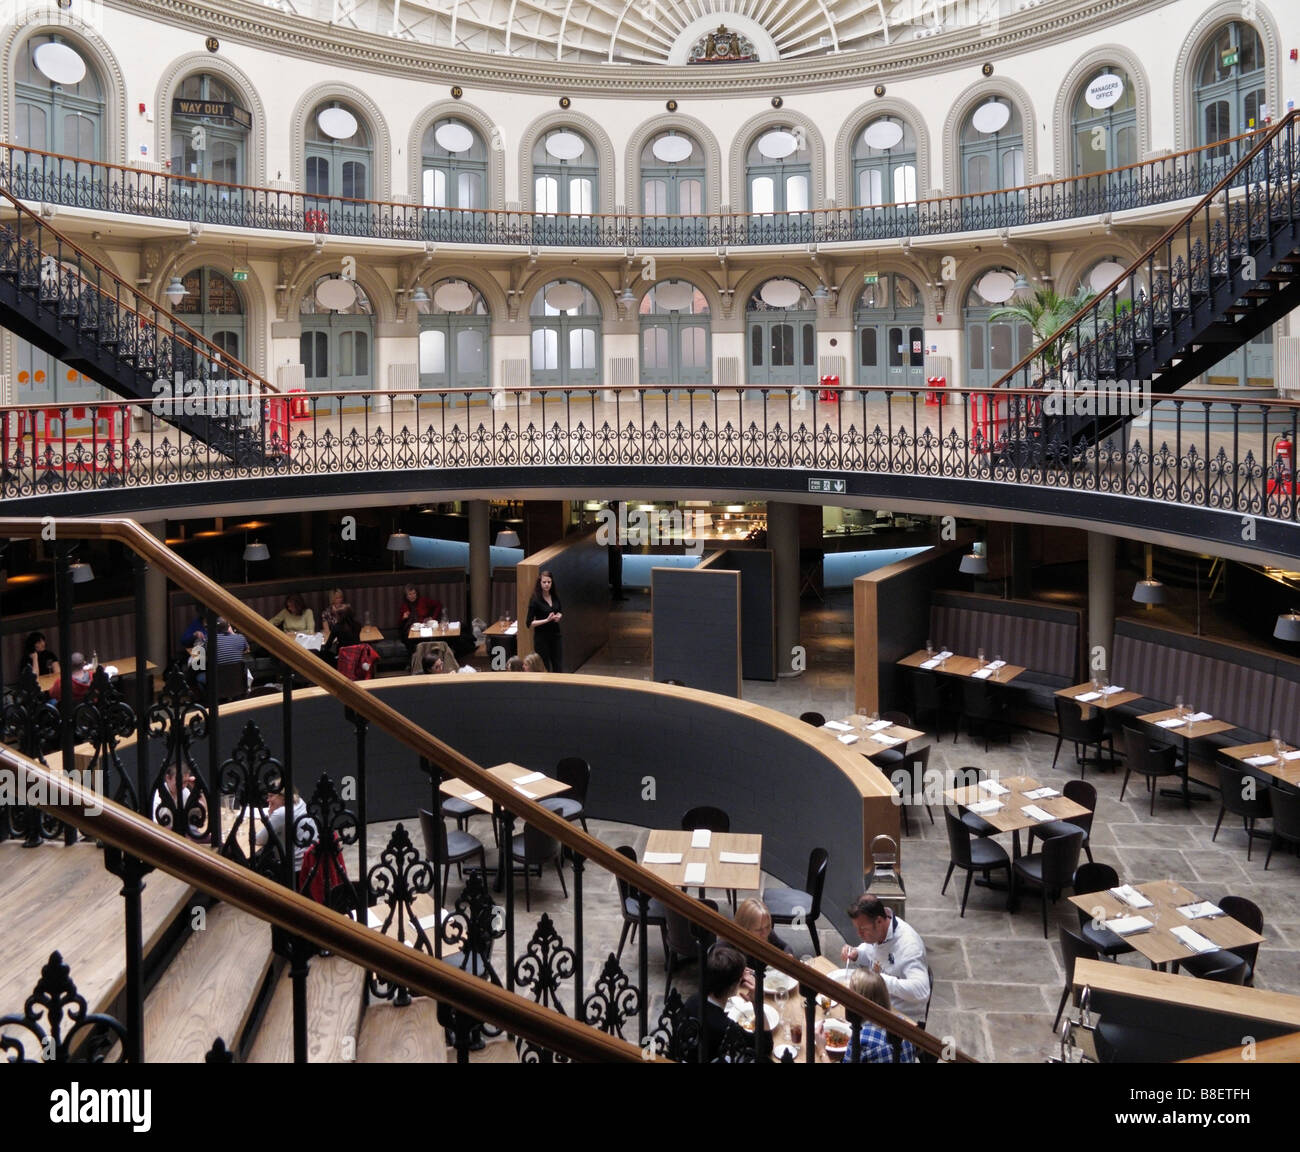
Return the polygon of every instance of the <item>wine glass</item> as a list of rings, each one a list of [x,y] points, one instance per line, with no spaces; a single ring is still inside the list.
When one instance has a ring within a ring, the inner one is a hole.
[[[935,652],[934,640],[927,638],[926,645],[927,658],[933,659]]]
[[[981,668],[983,667],[986,661],[985,658],[985,651],[981,646],[977,651],[977,660]]]
[[[1280,730],[1275,728],[1270,733],[1270,738],[1273,744],[1274,753],[1276,758],[1280,761],[1283,755],[1284,749],[1284,745],[1280,735]]]
[[[1175,707],[1178,719],[1184,719],[1186,715],[1186,709],[1184,705],[1184,700],[1183,696],[1179,695],[1176,698]]]

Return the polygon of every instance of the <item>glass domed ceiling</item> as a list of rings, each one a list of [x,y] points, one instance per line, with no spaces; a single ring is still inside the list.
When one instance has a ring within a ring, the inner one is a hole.
[[[750,39],[759,60],[787,59],[863,49],[978,27],[986,35],[995,31],[999,18],[1039,1],[1027,0],[316,0],[315,13],[331,24],[441,47],[531,59],[593,63],[684,64],[693,44],[720,24]],[[298,3],[292,9],[303,13],[312,6]]]

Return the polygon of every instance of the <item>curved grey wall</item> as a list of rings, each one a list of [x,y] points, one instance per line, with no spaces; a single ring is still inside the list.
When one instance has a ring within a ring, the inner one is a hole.
[[[388,704],[486,768],[510,760],[532,770],[551,770],[562,756],[584,756],[592,766],[588,815],[645,827],[677,828],[686,809],[699,804],[714,804],[729,812],[733,831],[763,834],[763,868],[790,886],[802,888],[810,849],[821,845],[831,853],[823,912],[842,932],[851,929],[843,909],[862,891],[863,803],[860,792],[839,766],[813,745],[755,716],[669,691],[638,690],[636,683],[593,684],[590,678],[483,674],[378,682],[374,690]],[[337,780],[355,772],[355,737],[340,705],[328,696],[299,692],[293,709],[294,783],[305,794],[323,770]],[[430,783],[412,752],[372,725],[367,736],[367,818],[371,821],[402,819],[415,828],[417,808],[430,805]],[[255,720],[274,756],[283,755],[281,698],[269,697],[220,719],[220,748],[226,756],[248,720]],[[194,749],[199,764],[206,764],[206,741]]]

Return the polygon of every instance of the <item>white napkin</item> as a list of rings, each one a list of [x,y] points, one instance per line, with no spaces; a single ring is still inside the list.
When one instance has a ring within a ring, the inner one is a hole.
[[[526,798],[537,799],[536,794],[522,787],[515,785],[515,790]]]
[[[721,863],[742,864],[748,864],[755,865],[759,863],[759,853],[748,853],[723,851],[719,853],[719,859]]]
[[[692,833],[691,847],[698,849],[705,849],[709,848],[711,841],[711,831],[708,829],[695,829]]]
[[[1181,915],[1188,919],[1211,918],[1223,915],[1222,909],[1207,900],[1178,907]]]
[[[504,635],[513,635],[517,634],[518,627],[517,623],[509,626],[505,631]]]
[[[931,670],[937,667],[939,663],[939,659],[935,658],[923,662],[920,666],[923,669],[927,669]]]
[[[986,667],[971,674],[972,678],[984,680],[990,677],[994,670],[990,667]]]
[[[1121,902],[1134,908],[1144,908],[1152,906],[1152,902],[1130,885],[1125,884],[1115,888],[1110,889],[1110,893]]]
[[[1177,926],[1171,930],[1173,935],[1182,943],[1198,954],[1217,951],[1218,946],[1189,927],[1185,926]]]
[[[691,863],[686,866],[684,879],[685,883],[702,885],[706,878],[706,863],[702,862]]]
[[[1138,916],[1113,918],[1105,922],[1105,928],[1121,936],[1136,934],[1150,930],[1153,926],[1151,922],[1144,917]]]
[[[1206,712],[1196,712],[1189,716],[1188,721],[1191,724],[1213,720],[1212,715]]]
[[[421,625],[419,629],[419,635],[422,637],[429,637],[433,635],[433,630],[432,626],[426,625]]]
[[[949,650],[944,650],[938,653],[937,659],[942,661],[953,657],[954,653]]]
[[[848,732],[852,731],[852,726],[843,722],[833,720],[825,723],[824,727],[829,730],[836,732]]]
[[[305,649],[319,651],[323,644],[323,634],[319,633],[315,633],[309,634],[300,632],[295,635],[295,641]]]
[[[1102,688],[1101,690],[1102,694],[1107,696],[1126,691],[1123,687],[1114,685],[1113,685]]]
[[[857,742],[859,738],[858,734],[850,733],[845,733],[837,737],[838,741],[846,745],[851,745]]]
[[[1055,820],[1056,818],[1049,813],[1035,805],[1028,805],[1021,808],[1022,813],[1037,821],[1042,822]]]
[[[900,738],[890,737],[882,734],[878,734],[873,737],[874,742],[890,747],[903,742]]]
[[[980,782],[978,786],[980,790],[987,792],[994,796],[999,796],[1007,794],[1012,790],[994,780],[986,780]]]
[[[514,778],[513,783],[517,785],[524,785],[536,782],[545,778],[544,773],[540,772],[533,772],[522,776]]]
[[[1157,725],[1163,728],[1169,729],[1184,725],[1184,720],[1176,717],[1164,720],[1158,721]]]
[[[646,852],[643,857],[643,863],[650,864],[679,864],[682,859],[682,854],[677,852]]]
[[[1266,754],[1262,754],[1246,758],[1244,762],[1248,765],[1256,767],[1261,767],[1276,762],[1276,757]]]
[[[1002,660],[994,660],[987,665],[987,669],[996,670],[1006,666],[1006,661]]]
[[[1079,695],[1074,698],[1077,702],[1091,702],[1101,698],[1102,693],[1099,691],[1090,691]]]
[[[1044,786],[1022,794],[1026,799],[1035,800],[1049,798],[1059,796],[1060,792],[1052,788]]]
[[[997,811],[1003,807],[1002,803],[995,799],[989,799],[965,805],[968,810],[977,814],[982,815],[988,814]]]
[[[1288,761],[1294,761],[1300,758],[1300,749],[1294,751],[1283,753],[1283,760]]]
[[[872,732],[879,732],[891,727],[891,722],[887,720],[879,720],[868,725],[868,730]]]
[[[483,798],[485,794],[477,790],[473,790],[460,797],[460,798],[468,802],[473,802]]]
[[[446,626],[449,631],[452,629],[459,629],[460,625],[460,621],[459,620],[455,621],[449,621]]]
[[[118,676],[119,672],[118,668],[113,665],[105,665],[104,670],[107,677],[112,678]]]

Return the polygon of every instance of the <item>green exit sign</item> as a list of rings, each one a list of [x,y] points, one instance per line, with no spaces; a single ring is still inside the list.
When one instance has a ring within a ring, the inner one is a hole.
[[[879,274],[876,272],[868,272],[864,274],[864,285],[876,285],[879,281]]]
[[[248,280],[249,276],[249,272],[247,269],[237,268],[233,270],[232,279],[237,282],[244,282]]]
[[[1222,53],[1221,59],[1223,67],[1229,67],[1237,64],[1239,59],[1239,49],[1235,47]]]

